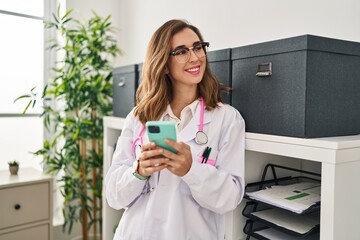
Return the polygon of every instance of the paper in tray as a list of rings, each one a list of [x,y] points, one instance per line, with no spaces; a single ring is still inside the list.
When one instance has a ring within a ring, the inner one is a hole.
[[[254,212],[249,214],[257,218],[270,223],[277,226],[302,235],[306,234],[312,230],[320,224],[320,212],[311,213],[311,214],[302,215],[294,217],[295,216],[287,212],[280,209],[268,209],[260,211]]]
[[[269,229],[265,229],[257,231],[255,233],[264,237],[267,239],[276,240],[299,240],[299,238],[294,237],[288,234],[278,231],[274,229],[268,228]],[[309,236],[301,239],[302,240],[317,240],[319,239],[319,235],[317,234]]]
[[[283,209],[277,208],[272,208],[268,205],[257,202],[252,201],[248,201],[245,206],[242,213],[246,217],[250,219],[250,221],[255,223],[248,224],[251,226],[251,231],[255,231],[266,228],[273,228],[290,235],[295,237],[303,239],[304,237],[318,233],[320,229],[320,211],[316,211],[304,214],[299,215]],[[255,224],[255,227],[252,226]]]
[[[253,192],[246,192],[247,196],[251,199],[262,202],[284,209],[291,211],[295,213],[300,214],[319,202],[321,198],[320,191],[321,193],[321,184],[316,182],[302,182],[286,185],[275,185],[265,189]]]

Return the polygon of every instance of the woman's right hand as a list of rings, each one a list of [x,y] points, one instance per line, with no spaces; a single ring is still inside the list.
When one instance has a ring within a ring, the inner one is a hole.
[[[162,155],[162,154],[164,150],[163,149],[156,146],[154,142],[148,142],[150,143],[143,144],[141,147],[141,152],[138,159],[139,162],[138,171],[139,174],[145,177],[149,176],[154,173],[162,170],[167,167],[167,164],[170,160]]]

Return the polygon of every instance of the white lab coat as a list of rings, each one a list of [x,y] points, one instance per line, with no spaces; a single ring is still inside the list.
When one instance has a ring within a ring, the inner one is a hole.
[[[234,210],[242,199],[244,192],[244,171],[245,125],[243,118],[236,109],[228,105],[221,104],[219,108],[212,111],[205,111],[204,118],[204,131],[208,137],[208,144],[204,145],[197,145],[194,140],[199,127],[200,103],[195,109],[195,115],[189,123],[177,136],[178,141],[183,141],[191,147],[193,162],[189,171],[184,177],[178,177],[166,169],[152,175],[150,179],[145,181],[139,180],[131,174],[134,159],[132,152],[131,145],[134,139],[138,137],[142,127],[141,123],[134,116],[132,112],[127,116],[122,133],[118,140],[116,149],[114,153],[112,164],[105,178],[106,197],[109,205],[113,208],[118,209],[126,208],[113,239],[120,240],[215,240],[224,239],[225,231],[225,213]],[[209,159],[216,159],[215,166],[199,163],[198,158],[207,146],[212,148]],[[144,142],[148,142],[146,132],[143,137]]]

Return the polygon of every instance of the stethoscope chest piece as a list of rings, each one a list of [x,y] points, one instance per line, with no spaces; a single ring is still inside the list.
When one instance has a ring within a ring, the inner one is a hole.
[[[208,142],[208,138],[206,134],[202,131],[198,131],[196,134],[195,141],[198,144],[203,145],[207,143]]]

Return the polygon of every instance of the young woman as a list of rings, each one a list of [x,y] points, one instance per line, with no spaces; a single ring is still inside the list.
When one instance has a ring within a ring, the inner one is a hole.
[[[127,117],[113,157],[112,164],[105,178],[107,201],[112,208],[125,210],[113,239],[134,240],[188,240],[219,240],[225,237],[225,214],[235,209],[242,199],[244,191],[244,163],[245,123],[239,112],[231,106],[221,103],[219,82],[209,69],[206,56],[208,46],[197,28],[182,20],[170,20],[164,24],[153,34],[148,47],[142,73],[142,81],[136,94],[137,105]],[[177,150],[175,154],[148,141],[144,126],[146,122],[155,120],[175,122],[177,129],[177,142],[168,139],[165,143]],[[141,145],[136,152],[137,145]]]

